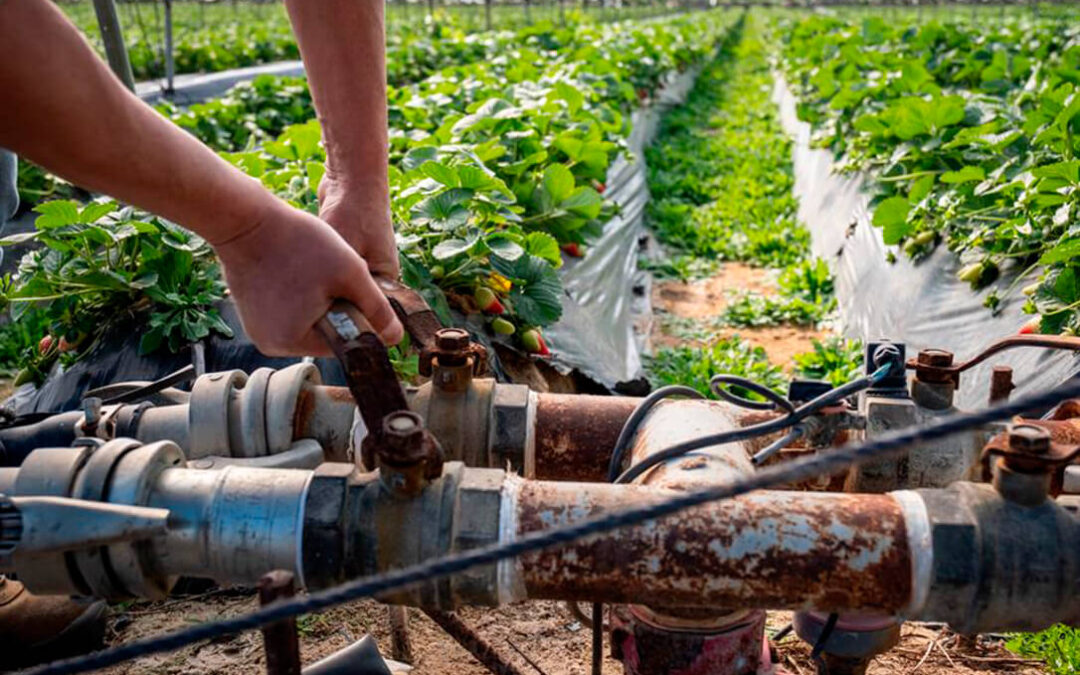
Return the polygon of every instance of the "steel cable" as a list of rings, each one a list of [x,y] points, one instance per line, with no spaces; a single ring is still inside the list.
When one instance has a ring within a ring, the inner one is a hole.
[[[60,675],[85,672],[114,665],[138,657],[175,650],[198,641],[219,638],[306,613],[315,612],[348,602],[398,590],[413,584],[462,572],[480,565],[487,565],[619,528],[633,526],[690,508],[760,490],[798,482],[822,475],[833,475],[856,465],[894,456],[911,444],[927,442],[1028,411],[1048,407],[1072,397],[1080,397],[1080,378],[1048,391],[1023,397],[975,412],[956,414],[921,426],[902,429],[858,444],[764,468],[736,483],[678,494],[662,502],[601,515],[575,524],[526,534],[516,541],[474,549],[438,559],[356,580],[302,597],[270,605],[245,615],[202,624],[159,636],[140,640],[87,655],[60,661],[28,671],[26,675]]]

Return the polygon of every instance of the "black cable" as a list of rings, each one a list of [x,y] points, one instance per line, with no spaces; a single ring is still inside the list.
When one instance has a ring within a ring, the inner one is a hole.
[[[120,403],[129,403],[142,400],[176,385],[194,379],[196,374],[195,367],[189,364],[154,381],[106,398],[102,400],[102,405],[110,405]],[[86,396],[95,396],[108,391],[110,387],[104,387],[87,392]]]
[[[690,387],[682,385],[671,385],[657,389],[639,402],[624,424],[617,439],[609,465],[608,474],[608,482],[614,482],[620,473],[624,456],[635,436],[638,428],[644,418],[659,401],[676,396],[684,396],[690,398],[701,399],[705,398],[701,393]]]
[[[766,386],[740,376],[725,374],[721,374],[713,377],[710,381],[710,390],[718,397],[728,402],[741,407],[753,410],[770,410],[781,409],[792,415],[795,411],[795,406],[790,400]],[[752,392],[766,399],[766,401],[757,401],[740,396],[726,389],[721,385],[732,385]]]
[[[389,593],[420,582],[456,574],[481,565],[488,565],[619,528],[633,526],[690,508],[824,475],[833,475],[870,461],[877,461],[897,455],[909,445],[931,441],[1019,414],[1027,410],[1054,405],[1067,398],[1080,397],[1080,378],[1053,389],[1016,399],[975,412],[959,413],[919,426],[904,428],[861,443],[763,468],[737,482],[678,494],[660,502],[600,515],[575,524],[525,534],[515,541],[481,547],[350,582],[305,596],[276,603],[244,615],[196,625],[172,633],[136,641],[87,655],[60,661],[29,671],[26,675],[65,675],[103,668],[147,655],[175,650],[196,642],[255,629],[267,624],[364,598]]]
[[[839,617],[839,613],[830,613],[812,648],[810,658],[817,662],[828,641],[835,629]]]
[[[794,426],[800,421],[826,407],[839,403],[853,394],[873,386],[887,375],[891,369],[891,363],[879,368],[870,374],[824,393],[799,407],[793,412],[785,416],[740,429],[722,432],[680,443],[653,454],[627,469],[615,482],[620,483],[628,483],[655,466],[698,449],[706,447],[745,440],[783,430]]]

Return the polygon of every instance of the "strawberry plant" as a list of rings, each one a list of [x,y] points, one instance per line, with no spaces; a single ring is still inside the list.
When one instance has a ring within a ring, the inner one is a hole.
[[[799,115],[814,126],[816,143],[833,150],[846,168],[868,172],[875,178],[873,224],[882,228],[883,239],[916,259],[943,242],[965,262],[957,276],[977,289],[993,284],[1006,271],[1016,280],[989,293],[985,303],[993,310],[1020,285],[1039,277],[1023,309],[1040,317],[1039,330],[1052,333],[1080,331],[1080,294],[1075,285],[1080,237],[1075,230],[1080,204],[1080,77],[1080,29],[1078,25],[1017,15],[989,22],[888,22],[876,17],[854,20],[833,16],[814,16],[784,23],[782,51],[784,67],[800,101]]]
[[[225,287],[208,245],[197,236],[162,219],[151,217],[107,200],[81,205],[71,201],[57,200],[37,206],[36,231],[12,236],[0,241],[1,246],[35,239],[43,246],[24,255],[15,274],[3,280],[2,298],[17,323],[27,316],[54,337],[24,355],[24,371],[19,379],[41,381],[57,359],[69,363],[87,353],[108,328],[128,319],[135,325],[145,322],[140,349],[147,353],[167,345],[173,352],[214,332],[227,336],[233,334],[212,305],[224,296]]]

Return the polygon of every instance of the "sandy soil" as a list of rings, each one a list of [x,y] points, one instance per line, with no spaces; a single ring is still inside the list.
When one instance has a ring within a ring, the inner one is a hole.
[[[498,610],[466,609],[460,615],[522,672],[540,675],[583,675],[588,672],[589,631],[568,615],[560,604],[536,601]],[[937,627],[909,624],[904,627],[900,645],[870,665],[869,675],[915,674],[930,675],[962,675],[1010,673],[1033,675],[1047,672],[1038,663],[1016,657],[1001,646],[1000,642],[982,639],[975,643],[962,643],[958,637]],[[109,634],[111,642],[123,642],[195,623],[238,614],[257,606],[250,592],[214,591],[208,594],[158,603],[137,603],[113,607]],[[103,671],[111,675],[155,675],[259,673],[266,667],[259,633],[246,633],[232,638],[199,645],[170,654],[147,658]],[[320,615],[305,615],[299,622],[303,663],[309,664],[344,647],[365,633],[374,634],[385,656],[391,652],[385,608],[372,601],[360,601]],[[489,672],[418,610],[409,610],[411,638],[416,662],[410,672],[420,675],[480,675]],[[792,635],[778,643],[782,675],[809,675],[815,672],[807,646]],[[768,630],[773,634],[790,621],[790,612],[771,613]],[[608,658],[604,664],[604,673],[622,673],[621,664]]]
[[[727,328],[708,329],[710,322],[718,318],[730,300],[732,292],[751,291],[766,295],[775,290],[775,283],[769,271],[739,263],[725,263],[714,276],[693,282],[666,281],[655,283],[651,297],[654,309],[659,315],[659,320],[654,321],[650,341],[654,349],[703,342],[672,329],[672,325],[697,325],[704,328],[704,333],[718,337],[727,337],[736,333],[748,341],[763,348],[773,364],[786,368],[791,365],[791,356],[811,349],[812,340],[825,338],[828,332],[808,327],[785,326],[754,328]]]

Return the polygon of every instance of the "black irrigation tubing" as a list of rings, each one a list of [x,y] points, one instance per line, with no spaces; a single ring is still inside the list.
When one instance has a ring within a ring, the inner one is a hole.
[[[739,482],[678,495],[663,502],[599,516],[576,524],[528,534],[510,543],[483,547],[347,583],[302,597],[268,606],[245,615],[202,624],[163,635],[133,642],[88,655],[60,661],[28,671],[26,675],[60,675],[85,672],[118,664],[138,657],[175,650],[198,641],[223,637],[303,614],[320,611],[348,602],[398,590],[417,583],[458,573],[480,565],[487,565],[619,528],[633,526],[689,508],[819,476],[836,474],[852,466],[897,455],[908,445],[930,441],[1028,411],[1048,407],[1066,399],[1080,396],[1080,379],[1074,379],[1054,389],[1016,399],[975,412],[959,413],[923,426],[903,429],[862,443],[764,468]]]

